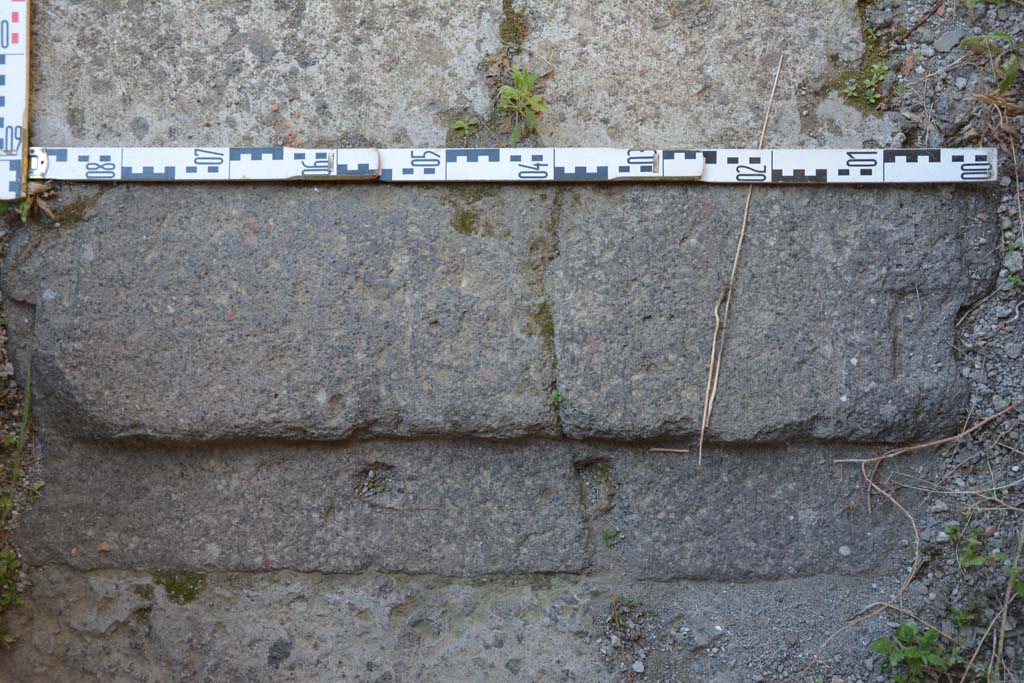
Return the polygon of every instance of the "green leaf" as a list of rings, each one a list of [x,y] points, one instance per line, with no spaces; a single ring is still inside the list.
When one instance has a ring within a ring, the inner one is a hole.
[[[532,131],[536,130],[537,122],[536,115],[532,109],[526,108],[523,113],[527,131]]]
[[[896,647],[895,643],[887,638],[876,638],[871,644],[871,650],[876,653],[883,655],[888,655],[894,651]]]
[[[475,126],[479,124],[479,121],[477,117],[472,117],[466,122],[470,125]]]
[[[914,637],[919,633],[919,628],[915,622],[911,621],[906,621],[896,628],[896,635],[899,640],[904,643],[912,641]]]
[[[1014,56],[1004,62],[1004,76],[998,86],[998,93],[1004,93],[1014,84],[1018,77],[1021,64],[1021,57]]]
[[[966,567],[976,567],[985,565],[987,561],[987,557],[969,551],[961,554],[959,557],[961,566]]]
[[[510,140],[512,144],[516,144],[521,141],[522,137],[522,128],[520,123],[516,122],[512,129],[510,136]]]

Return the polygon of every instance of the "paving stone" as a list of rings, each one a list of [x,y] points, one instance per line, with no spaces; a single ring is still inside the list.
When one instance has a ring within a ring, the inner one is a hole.
[[[865,484],[857,464],[835,464],[836,460],[864,458],[879,454],[875,447],[791,445],[787,446],[705,449],[703,467],[690,455],[645,452],[639,449],[610,458],[610,475],[615,485],[615,506],[597,526],[619,530],[615,544],[609,552],[622,559],[637,578],[665,581],[678,579],[723,581],[731,579],[742,581],[823,574],[861,575],[894,572],[909,562],[914,534],[904,515],[887,503],[877,502],[870,515],[866,509]],[[900,466],[921,475],[928,470],[928,457],[902,461]],[[919,496],[903,495],[900,500],[908,509],[917,511],[923,502]]]
[[[66,563],[78,569],[123,568],[249,571],[272,569],[352,573],[366,568],[463,576],[515,572],[580,572],[608,553],[599,533],[612,526],[622,533],[612,551],[628,560],[626,572],[642,579],[771,579],[818,573],[853,574],[887,571],[904,559],[909,529],[900,513],[883,507],[868,519],[862,508],[864,485],[857,467],[835,465],[832,460],[876,454],[871,448],[804,446],[707,450],[702,469],[692,455],[658,454],[639,446],[585,445],[562,441],[470,442],[456,440],[380,441],[350,445],[244,445],[171,448],[94,444],[47,439],[38,476],[46,482],[46,494],[24,515],[17,534],[31,564]],[[903,502],[912,510],[916,499],[908,495]],[[843,545],[853,550],[847,557],[838,551]]]
[[[75,232],[23,231],[16,236],[3,277],[6,294],[36,307],[33,321],[15,316],[16,340],[32,341],[39,416],[68,435],[209,440],[240,437],[331,438],[449,433],[500,437],[557,434],[556,413],[547,405],[557,356],[562,426],[567,436],[628,439],[699,432],[715,303],[728,276],[743,203],[743,189],[696,187],[445,189],[354,187],[242,189],[165,187],[112,189],[100,195]],[[985,191],[938,189],[827,190],[802,188],[764,190],[755,198],[729,325],[711,438],[731,441],[803,438],[897,441],[943,433],[954,425],[967,397],[948,343],[958,311],[981,293],[999,263],[985,251],[999,227],[984,219]],[[467,215],[478,235],[458,232]]]
[[[363,140],[386,146],[442,145],[452,122],[467,110],[485,117],[491,107],[485,59],[501,47],[502,1],[476,0],[426,8],[414,0],[374,2],[257,2],[241,6],[233,0],[83,3],[76,0],[53,0],[33,11],[33,84],[32,138],[45,144],[228,145],[299,141],[310,146]],[[552,107],[539,126],[545,145],[743,146],[755,143],[779,53],[787,53],[786,69],[776,97],[771,141],[794,143],[804,127],[796,86],[824,88],[834,62],[856,63],[863,47],[855,4],[796,0],[762,5],[755,16],[741,4],[634,1],[624,3],[530,0],[510,5],[526,21],[526,38],[517,62],[551,76],[547,91]]]
[[[547,234],[552,196],[526,188],[434,188],[427,191],[381,186],[305,187],[278,185],[257,187],[116,187],[103,192],[69,187],[57,211],[85,213],[78,225],[24,232],[9,251],[2,284],[8,297],[36,306],[34,316],[15,316],[24,371],[30,339],[39,420],[67,434],[94,437],[206,440],[246,438],[334,439],[374,435],[471,434],[497,437],[557,433],[556,414],[547,404],[553,379],[553,359],[540,310],[545,299],[533,249]]]
[[[967,400],[967,384],[959,375],[950,342],[957,313],[985,292],[998,265],[988,246],[999,241],[988,189],[918,189],[756,188],[728,322],[720,382],[708,437],[728,441],[763,441],[802,438],[897,441],[944,433],[955,427]],[[635,187],[631,188],[575,188],[566,195],[560,221],[560,258],[550,264],[548,290],[553,293],[556,353],[563,429],[569,436],[627,439],[700,433],[716,304],[730,275],[746,192],[743,188]]]
[[[181,568],[250,571],[281,569],[324,572],[356,572],[371,566],[380,570],[460,576],[508,572],[573,572],[585,568],[589,555],[578,490],[569,456],[550,452],[439,440],[414,444],[384,441],[344,448],[314,445],[233,447],[203,449],[121,448],[81,443],[47,442],[39,474],[46,482],[47,493],[26,514],[18,533],[29,563],[66,563],[78,569],[128,567],[158,570]],[[108,544],[109,552],[98,552],[99,544]]]
[[[57,566],[37,571],[26,607],[11,614],[13,628],[24,637],[0,662],[0,677],[25,683],[60,683],[85,680],[244,680],[248,681],[315,680],[395,681],[415,680],[506,681],[538,680],[621,681],[620,663],[642,646],[647,679],[735,681],[795,656],[812,657],[819,639],[800,640],[795,634],[828,634],[843,625],[850,614],[882,596],[873,578],[827,576],[756,584],[598,582],[574,577],[503,577],[472,581],[397,574],[328,575],[281,572],[211,574],[201,577],[202,590],[172,600],[161,578],[143,572],[106,570],[83,572]],[[884,621],[872,620],[842,631],[830,644],[828,667],[852,670],[865,659],[865,642],[886,632]],[[613,597],[628,596],[646,616],[638,640],[612,645],[607,635]],[[718,657],[699,647],[702,624],[720,624],[723,630],[711,646],[728,646]]]

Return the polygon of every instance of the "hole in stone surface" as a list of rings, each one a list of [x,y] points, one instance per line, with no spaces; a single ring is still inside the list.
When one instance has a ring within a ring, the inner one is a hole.
[[[614,505],[616,487],[611,463],[604,459],[592,459],[575,463],[574,469],[579,483],[582,503],[589,514],[608,512]]]
[[[364,498],[370,498],[384,494],[393,489],[395,467],[378,461],[361,466],[354,475],[355,481],[355,495]]]

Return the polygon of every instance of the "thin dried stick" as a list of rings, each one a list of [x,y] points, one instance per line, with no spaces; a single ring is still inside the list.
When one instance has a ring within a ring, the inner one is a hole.
[[[901,36],[897,40],[897,42],[903,42],[919,28],[945,4],[945,0],[939,0],[927,11]]]
[[[974,663],[983,647],[985,642],[999,617],[998,613],[992,620],[980,639],[979,642],[966,666],[963,674],[960,680],[960,683],[965,683],[972,670]]]
[[[1019,220],[1022,244],[1024,244],[1024,207],[1022,207],[1021,188],[1019,170],[1019,166],[1016,151],[1016,144],[1011,140],[1009,147],[1011,152],[1013,163],[1016,191],[1016,195],[1017,211]]]
[[[995,656],[1001,661],[1005,643],[1006,626],[1007,618],[1010,604],[1014,597],[1013,589],[1014,581],[1014,572],[1010,571],[1005,590],[1001,613],[1001,623],[999,631],[998,645],[995,651]],[[1018,532],[1018,541],[1015,558],[1012,567],[1015,569],[1019,567],[1022,553],[1024,549],[1024,531]]]
[[[679,453],[689,453],[688,449],[662,448],[650,448],[649,452]]]
[[[729,280],[714,310],[715,322],[711,354],[698,449],[698,465],[702,465],[702,455],[705,433],[710,421],[718,385],[725,331],[725,325],[727,321],[742,249],[747,229],[753,185],[751,183],[748,188],[740,231]],[[758,150],[763,148],[772,107],[785,56],[781,54],[773,82],[758,143]],[[724,315],[719,314],[724,302]]]
[[[952,436],[923,443],[891,450],[879,456],[862,459],[839,459],[832,461],[836,463],[854,463],[863,464],[886,460],[890,459],[909,452],[939,446],[962,438],[972,433],[1017,407],[1017,404],[1012,404],[1004,409],[977,423],[972,427]]]

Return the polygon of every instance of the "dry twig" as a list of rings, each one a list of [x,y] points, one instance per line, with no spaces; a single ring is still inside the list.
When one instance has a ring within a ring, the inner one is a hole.
[[[714,310],[715,322],[711,353],[711,361],[709,367],[698,448],[698,465],[702,465],[702,455],[705,433],[710,421],[718,386],[725,335],[725,326],[727,322],[741,254],[747,228],[753,183],[748,188],[740,231],[729,280],[724,289]],[[769,98],[757,149],[763,148],[772,107],[785,55],[780,57]]]
[[[945,4],[945,0],[939,0],[927,11],[902,35],[897,40],[897,42],[903,42],[920,27]]]

